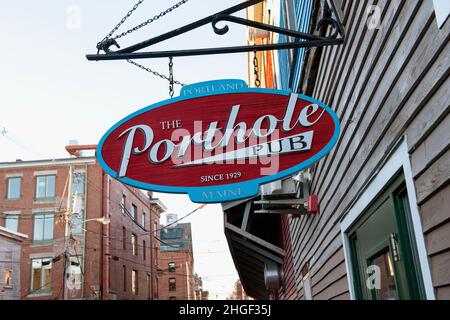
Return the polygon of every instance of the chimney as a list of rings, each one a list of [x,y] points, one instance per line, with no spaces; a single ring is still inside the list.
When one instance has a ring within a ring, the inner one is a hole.
[[[167,213],[166,216],[166,225],[168,229],[173,228],[174,228],[178,225],[175,223],[174,225],[174,222],[178,220],[178,215],[173,213]]]
[[[97,145],[80,145],[78,144],[78,140],[69,140],[69,145],[65,147],[66,150],[71,156],[78,157],[86,156],[86,154],[83,154],[83,151],[91,150],[95,150],[97,147]]]

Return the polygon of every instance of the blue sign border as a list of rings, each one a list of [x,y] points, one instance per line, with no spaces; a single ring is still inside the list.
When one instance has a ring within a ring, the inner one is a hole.
[[[118,122],[107,131],[102,137],[97,147],[96,156],[101,166],[110,176],[119,181],[137,188],[159,192],[183,194],[188,194],[192,202],[201,203],[218,203],[249,198],[257,194],[261,185],[293,175],[315,163],[328,153],[334,146],[338,140],[340,135],[340,125],[338,117],[332,109],[321,102],[310,97],[299,94],[299,98],[319,105],[327,111],[332,116],[335,127],[335,131],[330,141],[321,151],[302,163],[273,175],[259,178],[243,182],[216,186],[192,187],[175,187],[158,185],[140,182],[126,177],[122,178],[117,178],[117,172],[111,169],[104,160],[101,152],[105,141],[110,134],[117,128],[129,120],[141,114],[166,105],[190,99],[216,95],[242,93],[261,93],[283,95],[287,96],[293,93],[289,91],[255,88],[248,88],[246,84],[243,80],[235,79],[227,79],[225,80],[216,80],[197,83],[184,87],[180,93],[179,97],[169,99],[150,105],[131,114]],[[186,94],[188,88],[195,88],[204,87],[215,88],[232,84],[244,84],[243,89],[235,90],[216,91],[197,94]]]

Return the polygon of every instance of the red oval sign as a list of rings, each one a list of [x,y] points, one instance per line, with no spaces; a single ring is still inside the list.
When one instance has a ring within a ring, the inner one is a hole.
[[[221,80],[191,85],[183,88],[180,97],[164,101],[140,110],[117,123],[103,137],[98,146],[97,156],[102,167],[116,179],[139,188],[157,191],[189,194],[192,201],[205,203],[220,202],[250,197],[256,194],[260,185],[296,173],[318,160],[332,148],[339,136],[339,124],[337,116],[330,108],[311,98],[288,92],[263,89],[248,89],[242,80]]]

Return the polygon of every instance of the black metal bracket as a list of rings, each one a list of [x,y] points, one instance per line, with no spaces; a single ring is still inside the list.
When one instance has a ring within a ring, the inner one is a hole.
[[[262,51],[316,47],[343,44],[345,37],[345,33],[336,8],[334,2],[330,1],[334,14],[334,18],[325,18],[319,21],[317,27],[317,31],[328,26],[332,26],[334,31],[331,35],[323,37],[299,32],[253,21],[233,16],[231,14],[264,1],[265,0],[248,0],[244,2],[202,19],[171,31],[120,50],[112,51],[109,49],[111,45],[115,45],[120,48],[116,42],[99,43],[97,47],[98,51],[97,54],[90,54],[86,55],[87,59],[92,61],[105,60],[116,60],[137,59],[160,58],[190,56]],[[221,28],[216,25],[222,21],[226,21],[260,29],[285,35],[296,39],[291,42],[258,45],[193,49],[165,51],[141,52],[135,52],[180,35],[205,25],[211,23],[214,32],[219,35],[225,35],[229,30],[228,24]],[[106,52],[100,55],[100,51]]]

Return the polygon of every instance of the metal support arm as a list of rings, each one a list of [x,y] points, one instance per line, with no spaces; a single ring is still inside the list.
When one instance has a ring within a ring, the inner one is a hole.
[[[126,48],[115,51],[110,51],[110,45],[118,45],[117,43],[105,41],[104,43],[99,43],[98,49],[106,52],[102,54],[90,54],[86,55],[88,60],[113,60],[140,59],[187,56],[208,55],[245,52],[276,50],[311,47],[317,47],[342,44],[344,41],[344,29],[338,15],[333,1],[331,1],[333,13],[336,19],[330,18],[326,18],[319,21],[317,28],[319,30],[329,25],[333,26],[334,32],[330,36],[324,37],[303,33],[257,22],[233,16],[231,14],[264,1],[265,0],[249,0],[197,21]],[[230,30],[227,25],[221,28],[217,27],[217,23],[221,21],[226,21],[290,36],[297,40],[291,42],[259,45],[192,49],[163,51],[143,52],[135,52],[137,51],[188,32],[207,24],[211,23],[215,33],[221,35],[225,34]]]

